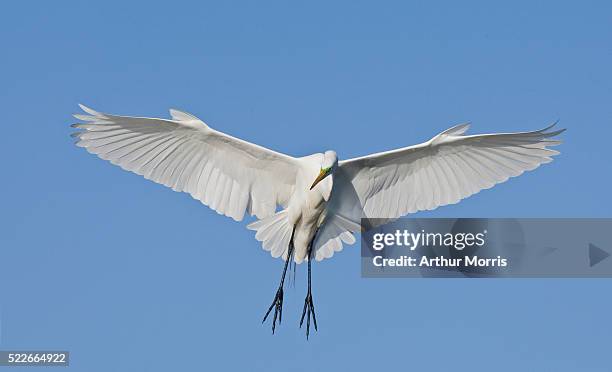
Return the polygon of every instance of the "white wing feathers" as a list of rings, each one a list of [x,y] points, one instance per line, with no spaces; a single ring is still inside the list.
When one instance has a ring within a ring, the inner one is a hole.
[[[431,210],[443,205],[456,203],[464,198],[533,169],[544,163],[552,161],[551,157],[560,153],[547,147],[559,145],[562,141],[550,139],[565,130],[549,131],[552,126],[537,131],[527,132],[477,135],[463,135],[470,125],[464,124],[446,130],[424,143],[417,145],[340,162],[340,167],[356,192],[364,212],[364,217],[371,218],[377,217],[392,219],[421,210]]]
[[[241,220],[246,212],[265,220],[248,226],[258,230],[257,238],[276,257],[283,255],[291,230],[276,222],[284,213],[275,214],[277,205],[285,207],[293,193],[300,164],[297,159],[216,131],[194,116],[177,110],[170,110],[171,119],[118,116],[97,112],[81,105],[87,115],[74,115],[83,122],[72,126],[83,130],[73,134],[77,145],[114,164],[178,191],[186,192],[221,214]],[[565,130],[549,131],[553,126],[532,132],[474,135],[464,135],[469,126],[465,124],[448,129],[422,144],[342,161],[334,173],[334,186],[325,221],[317,235],[315,246],[317,260],[329,258],[345,244],[353,244],[356,238],[350,233],[359,231],[362,218],[376,218],[375,225],[421,210],[430,210],[442,205],[453,204],[475,193],[551,161],[558,152],[547,148],[560,144],[559,140],[551,139]]]
[[[295,158],[259,146],[233,137],[213,129],[194,116],[175,110],[170,110],[172,119],[117,116],[97,112],[81,105],[82,109],[89,115],[74,115],[83,122],[72,126],[84,130],[73,134],[77,139],[76,145],[114,164],[178,191],[186,192],[221,214],[240,220],[246,211],[261,218],[273,215],[278,204],[285,207],[293,191],[297,169]]]
[[[345,231],[357,232],[361,218],[377,218],[369,223],[374,226],[420,210],[430,210],[445,205],[455,203],[481,190],[486,189],[551,161],[558,152],[547,147],[558,145],[561,141],[550,139],[565,130],[549,131],[552,126],[537,131],[529,132],[476,135],[463,135],[470,125],[463,124],[444,131],[425,143],[339,162],[339,168],[334,174],[334,192],[328,213],[354,223],[352,228],[339,229],[337,224],[323,227],[316,245],[316,258],[321,259],[330,254],[330,249],[337,250],[338,237]]]
[[[316,238],[315,246],[315,259],[319,261],[330,258],[334,255],[335,252],[341,251],[343,247],[343,243],[350,245],[354,244],[356,240],[352,232],[358,232],[361,226],[348,220],[337,214],[328,214],[324,224],[319,231]]]

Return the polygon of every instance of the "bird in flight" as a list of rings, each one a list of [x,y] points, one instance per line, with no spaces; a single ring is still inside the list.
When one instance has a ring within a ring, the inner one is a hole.
[[[217,212],[238,221],[242,220],[246,211],[258,219],[247,228],[257,231],[255,237],[271,255],[284,261],[280,284],[262,322],[266,320],[273,310],[272,333],[282,321],[283,288],[288,265],[291,260],[298,264],[308,262],[308,286],[300,322],[301,328],[306,318],[306,337],[310,332],[311,318],[316,331],[317,326],[311,283],[311,262],[330,258],[345,245],[356,242],[353,234],[361,231],[361,219],[375,218],[377,225],[422,210],[431,210],[444,205],[457,203],[462,199],[551,161],[558,152],[547,147],[562,143],[554,138],[565,130],[551,130],[554,125],[537,131],[475,135],[464,135],[470,124],[455,126],[440,133],[424,143],[347,160],[338,160],[336,152],[331,150],[302,157],[292,157],[234,137],[213,129],[192,114],[170,109],[171,119],[123,116],[101,113],[80,105],[85,114],[73,115],[82,122],[72,126],[81,130],[73,134],[76,145],[122,168],[181,192],[185,192]]]

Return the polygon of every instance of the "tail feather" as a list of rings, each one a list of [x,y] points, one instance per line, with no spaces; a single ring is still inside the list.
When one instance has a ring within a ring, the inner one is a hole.
[[[254,222],[247,226],[248,229],[256,231],[255,239],[262,242],[263,249],[271,252],[272,257],[277,258],[282,256],[283,260],[287,259],[288,248],[291,238],[292,228],[288,222],[286,209],[273,215]]]

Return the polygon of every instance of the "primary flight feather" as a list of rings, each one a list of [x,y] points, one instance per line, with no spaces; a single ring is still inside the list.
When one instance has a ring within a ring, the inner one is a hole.
[[[86,115],[74,115],[83,122],[72,126],[83,130],[74,134],[78,146],[114,164],[178,191],[186,192],[219,213],[240,221],[247,212],[259,220],[247,226],[256,231],[256,239],[275,257],[282,257],[285,261],[281,284],[265,317],[274,309],[273,331],[282,318],[283,285],[288,262],[292,259],[297,263],[308,260],[308,289],[300,326],[307,314],[307,336],[309,331],[311,315],[316,329],[316,320],[310,287],[311,258],[318,260],[329,258],[346,244],[355,243],[354,233],[359,232],[361,218],[375,218],[377,224],[395,219],[407,214],[455,203],[475,193],[551,161],[558,152],[548,148],[561,143],[553,138],[564,131],[548,127],[537,131],[499,134],[465,135],[469,125],[465,124],[453,127],[418,145],[342,161],[338,161],[334,150],[302,157],[292,157],[231,136],[211,128],[194,115],[170,109],[171,119],[122,116],[101,113],[80,105]]]

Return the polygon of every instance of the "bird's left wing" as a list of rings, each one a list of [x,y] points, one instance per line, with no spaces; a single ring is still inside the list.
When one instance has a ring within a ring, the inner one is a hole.
[[[551,139],[565,130],[550,131],[552,126],[536,131],[526,132],[476,135],[463,135],[470,125],[464,124],[446,130],[426,142],[413,146],[352,159],[340,162],[338,170],[334,174],[334,192],[329,211],[331,221],[352,221],[353,231],[362,218],[377,218],[369,223],[374,226],[420,210],[430,210],[445,205],[455,203],[481,190],[486,189],[551,161],[551,156],[558,155],[557,151],[547,148],[560,144],[559,140]],[[324,233],[336,232],[335,238],[319,241],[317,245],[317,258],[323,258],[337,250],[339,223],[332,223],[333,226],[324,226]]]
[[[77,138],[76,145],[114,164],[178,191],[186,192],[219,213],[240,221],[246,212],[261,218],[273,215],[278,205],[285,206],[293,190],[297,169],[295,158],[273,151],[214,130],[192,115],[174,110],[170,111],[172,119],[119,116],[102,113],[80,106],[89,115],[74,115],[83,122],[72,126],[83,130],[72,135]]]

